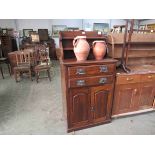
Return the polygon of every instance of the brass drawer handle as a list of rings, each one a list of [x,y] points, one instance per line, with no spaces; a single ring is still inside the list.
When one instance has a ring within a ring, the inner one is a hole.
[[[100,66],[100,72],[108,72],[108,67],[104,65]]]
[[[104,77],[99,79],[99,84],[103,84],[107,83],[107,78]]]
[[[82,75],[86,74],[84,69],[80,68],[78,68],[76,74],[81,75]]]
[[[135,80],[132,78],[128,78],[125,80],[130,81]]]
[[[85,80],[77,80],[76,82],[77,86],[82,86],[86,85],[85,82]]]
[[[154,76],[151,75],[149,75],[148,78],[150,79]]]

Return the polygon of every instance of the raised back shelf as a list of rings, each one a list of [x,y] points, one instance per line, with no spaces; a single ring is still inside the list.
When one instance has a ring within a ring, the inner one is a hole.
[[[64,59],[70,59],[75,58],[75,55],[73,49],[73,39],[78,36],[86,36],[86,39],[89,44],[91,49],[90,48],[90,52],[88,56],[88,60],[93,59],[94,59],[94,56],[92,50],[92,45],[93,41],[98,40],[102,40],[107,41],[107,37],[106,36],[102,34],[98,34],[98,32],[96,31],[87,31],[89,32],[81,31],[61,31],[60,34],[59,40],[60,48],[62,49],[61,52],[61,58]]]
[[[130,59],[133,59],[132,63],[135,60],[140,60],[142,62],[146,63],[146,62],[148,59],[149,58],[155,58],[155,33],[149,34],[145,34],[133,33],[131,37],[130,47],[128,51],[128,55],[127,56],[129,61],[128,62],[132,60]],[[122,55],[123,41],[124,33],[116,34],[118,33],[112,33],[108,34],[108,39],[107,39],[109,50],[109,56],[113,58],[120,59],[121,59]],[[127,41],[127,47],[128,45],[128,39]],[[145,59],[146,59],[146,61],[142,61]],[[137,63],[136,61],[135,63]],[[138,59],[135,59],[136,58]],[[152,59],[149,59],[150,60]]]

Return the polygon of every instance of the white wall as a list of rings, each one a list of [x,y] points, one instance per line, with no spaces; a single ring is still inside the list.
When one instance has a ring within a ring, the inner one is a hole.
[[[16,31],[16,29],[20,32],[21,36],[23,33],[23,29],[32,29],[35,31],[36,31],[40,28],[41,29],[48,29],[51,36],[52,32],[52,25],[65,25],[68,27],[78,27],[85,30],[86,27],[89,27],[91,31],[92,29],[93,31],[93,23],[109,23],[110,28],[112,28],[114,24],[115,25],[120,25],[125,24],[125,20],[117,19],[5,19],[0,19],[0,27],[7,28],[14,28]],[[59,45],[59,38],[54,38],[56,43],[57,48]]]
[[[12,28],[16,29],[15,20],[16,19],[0,19],[0,27],[3,28]]]
[[[68,27],[80,27],[78,28],[82,29],[82,19],[51,19],[50,21],[49,19],[50,25],[50,29],[52,32],[52,25],[66,25]],[[59,38],[53,38],[55,39],[56,47],[59,47]]]
[[[126,21],[122,19],[111,19],[110,22],[110,26],[112,29],[114,25],[125,25],[126,23]]]
[[[149,20],[145,20],[140,22],[140,25],[153,24],[155,23],[155,19],[151,19]]]
[[[23,29],[34,29],[32,30],[36,31],[40,28],[41,29],[50,29],[50,27],[49,20],[47,19],[18,19],[16,20],[17,28],[21,33],[22,36],[23,34]]]

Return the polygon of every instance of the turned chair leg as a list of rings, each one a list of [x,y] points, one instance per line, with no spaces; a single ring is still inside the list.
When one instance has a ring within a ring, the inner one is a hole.
[[[11,73],[10,66],[11,65],[7,64],[9,73],[11,77]]]
[[[50,81],[51,81],[50,70],[47,70],[48,76]]]
[[[1,73],[4,80],[4,77],[2,67],[0,67]]]
[[[37,83],[38,83],[39,75],[38,76],[38,71],[35,71],[35,75]]]

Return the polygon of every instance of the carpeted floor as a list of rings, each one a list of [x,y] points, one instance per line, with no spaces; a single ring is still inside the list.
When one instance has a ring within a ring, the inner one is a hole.
[[[20,83],[16,83],[13,76],[11,78],[9,75],[6,67],[4,75],[5,77],[4,81],[0,74],[0,134],[6,134],[10,135],[15,134],[15,135],[22,134],[29,134],[27,135],[36,134],[41,134],[45,135],[49,134],[54,135],[63,134],[67,134],[66,129],[66,122],[63,118],[62,105],[61,92],[60,69],[58,61],[53,61],[54,68],[52,74],[52,79],[51,83],[48,79],[41,79],[37,85],[36,80],[31,81],[27,78],[22,79]],[[70,133],[69,134],[95,134],[93,135],[102,134],[155,134],[155,112],[148,112],[150,113],[140,114],[135,116],[125,117],[126,118],[113,119],[112,123],[107,124],[94,127]]]

